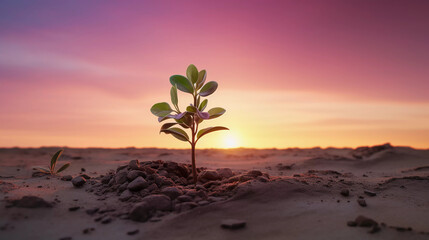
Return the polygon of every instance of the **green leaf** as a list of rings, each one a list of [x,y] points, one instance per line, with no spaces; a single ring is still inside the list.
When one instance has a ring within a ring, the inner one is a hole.
[[[197,111],[196,107],[192,106],[188,106],[186,109],[186,111],[192,113],[196,113]]]
[[[203,70],[199,72],[198,75],[198,80],[196,84],[196,88],[197,90],[201,88],[204,84],[206,80],[207,75],[206,70]]]
[[[201,104],[200,106],[199,104],[199,110],[202,111],[206,108],[208,101],[208,99],[205,99]]]
[[[179,123],[181,123],[182,128],[184,124],[186,127],[183,128],[190,128],[190,127],[192,124],[193,119],[192,119],[191,115],[194,113],[188,113],[188,114],[184,116],[185,117],[181,119]]]
[[[55,168],[56,163],[58,159],[61,155],[63,151],[64,150],[60,150],[58,151],[52,156],[50,164],[50,168],[51,172],[53,172]]]
[[[194,84],[197,82],[199,75],[197,68],[192,64],[190,64],[187,69],[186,74],[187,74],[187,78]]]
[[[170,77],[170,82],[173,86],[177,86],[178,89],[184,92],[186,92],[192,94],[193,94],[194,90],[192,83],[185,77],[180,75],[174,75]]]
[[[47,174],[51,173],[50,170],[49,170],[45,168],[40,167],[36,167],[34,168],[43,173],[49,173]]]
[[[169,128],[177,124],[178,123],[166,123],[162,125],[160,131],[161,134],[161,131]]]
[[[208,112],[210,116],[209,119],[213,119],[218,117],[222,115],[226,112],[226,110],[220,107],[217,107],[210,109]]]
[[[69,167],[70,165],[70,163],[67,163],[63,165],[56,173],[59,173],[63,171]]]
[[[217,82],[213,81],[210,81],[202,87],[199,93],[200,96],[205,97],[210,95],[215,92],[218,86]]]
[[[162,103],[157,103],[152,106],[151,111],[153,115],[160,117],[164,117],[171,113],[173,111],[168,103],[164,102],[160,102]]]
[[[165,132],[164,133],[173,135],[173,136],[182,141],[184,141],[188,142],[189,140],[189,138],[186,132],[183,130],[179,128],[168,128],[170,129],[161,130],[161,132]]]
[[[215,131],[224,130],[229,130],[228,128],[220,126],[215,126],[217,127],[210,127],[202,129],[198,132],[197,136],[198,140],[203,136],[207,134]]]
[[[177,111],[179,111],[178,104],[178,99],[177,88],[175,84],[171,89],[170,92],[172,104],[174,105]]]

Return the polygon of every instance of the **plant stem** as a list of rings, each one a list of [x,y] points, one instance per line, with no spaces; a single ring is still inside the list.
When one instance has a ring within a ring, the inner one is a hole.
[[[192,152],[191,151],[192,157],[191,155],[192,161],[192,172],[195,186],[196,186],[197,180],[196,162],[194,161],[196,160],[195,153],[195,146],[196,144],[195,139],[196,133],[198,126],[195,117],[195,113],[193,117],[191,132],[192,132],[192,140],[191,144]],[[196,104],[197,100],[196,95],[194,95],[194,106],[197,107]]]

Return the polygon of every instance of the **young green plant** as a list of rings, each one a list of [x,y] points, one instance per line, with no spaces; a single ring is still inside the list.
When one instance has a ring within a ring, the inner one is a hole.
[[[228,128],[220,126],[210,127],[199,130],[199,126],[203,121],[213,119],[219,117],[224,114],[226,110],[220,107],[216,107],[212,108],[206,112],[204,112],[208,104],[208,100],[203,98],[207,97],[215,92],[219,84],[214,81],[206,82],[207,75],[206,70],[197,71],[199,70],[192,64],[187,67],[186,77],[181,75],[174,75],[169,78],[172,85],[170,92],[171,100],[174,109],[166,102],[157,103],[152,106],[151,111],[154,115],[158,117],[158,121],[162,122],[166,120],[173,120],[173,122],[165,123],[161,126],[160,133],[170,134],[174,137],[182,141],[188,142],[191,146],[192,172],[194,182],[196,185],[197,179],[195,149],[197,142],[205,135],[212,132],[222,130],[229,130]],[[178,94],[177,90],[193,95],[193,102],[188,106],[184,112],[180,111],[178,103]],[[185,130],[190,130],[190,138],[189,136]]]
[[[63,171],[69,167],[71,163],[67,163],[65,164],[56,171],[55,172],[55,167],[57,162],[63,151],[64,150],[59,150],[52,156],[49,169],[38,167],[36,169],[41,172],[44,173],[54,175]]]

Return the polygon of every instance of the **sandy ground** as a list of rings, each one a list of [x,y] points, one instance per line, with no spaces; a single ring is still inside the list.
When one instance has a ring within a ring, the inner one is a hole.
[[[73,239],[429,239],[429,150],[417,150],[405,147],[390,147],[381,150],[373,149],[287,149],[283,150],[273,149],[260,150],[246,149],[217,150],[211,149],[197,151],[197,164],[211,169],[226,167],[238,172],[256,169],[269,173],[273,181],[267,183],[255,182],[243,185],[231,199],[195,208],[185,212],[168,214],[156,222],[139,223],[118,218],[107,224],[94,221],[94,217],[85,213],[85,209],[96,207],[114,207],[119,204],[117,198],[100,199],[95,195],[82,189],[74,188],[71,183],[54,177],[31,177],[35,166],[46,166],[52,154],[60,148],[22,149],[16,148],[0,150],[0,239],[60,239],[67,236]],[[135,158],[141,161],[160,160],[189,163],[190,158],[188,150],[148,149],[66,149],[58,164],[69,161],[73,165],[62,174],[78,175],[84,167],[86,173],[93,178]],[[34,195],[57,204],[52,208],[30,209],[13,207],[7,208],[8,200],[19,198],[25,195]],[[353,220],[361,214],[380,223],[381,231],[370,235],[367,228],[347,226],[347,222]],[[221,220],[232,218],[246,221],[246,227],[238,230],[229,230],[220,228]],[[359,197],[363,197],[368,205],[364,208],[356,202]],[[409,228],[413,231],[399,231],[391,226]],[[346,188],[351,193],[346,197],[339,193]],[[375,192],[376,196],[365,195],[364,190]],[[137,234],[130,236],[126,232],[139,229]],[[85,228],[95,228],[88,234],[82,233]],[[69,207],[80,206],[79,210],[71,212]]]

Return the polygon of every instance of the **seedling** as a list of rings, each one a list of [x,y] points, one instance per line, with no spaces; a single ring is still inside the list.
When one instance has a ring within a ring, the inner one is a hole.
[[[160,133],[170,134],[177,139],[190,143],[191,146],[192,172],[195,185],[197,180],[195,157],[195,148],[198,141],[207,134],[215,131],[224,130],[229,130],[228,128],[220,126],[210,127],[199,130],[199,125],[205,120],[213,119],[219,117],[224,114],[226,110],[220,107],[216,107],[204,112],[208,104],[208,99],[202,99],[214,93],[218,86],[218,82],[212,81],[205,83],[207,75],[206,70],[198,71],[196,67],[192,64],[187,67],[186,75],[187,77],[180,75],[174,75],[170,77],[170,82],[172,85],[170,92],[171,99],[174,109],[170,107],[169,103],[165,102],[157,103],[152,106],[151,111],[154,115],[158,117],[158,121],[162,122],[170,119],[175,121],[173,122],[165,123],[161,126]],[[177,90],[193,95],[193,103],[186,107],[186,111],[181,112],[178,105],[178,95]],[[186,131],[186,129],[190,130],[191,136],[189,137]]]
[[[69,167],[70,166],[70,162],[65,164],[56,171],[55,172],[55,167],[58,160],[63,151],[64,150],[59,150],[52,156],[49,169],[38,167],[36,169],[43,173],[54,175],[63,171]]]

